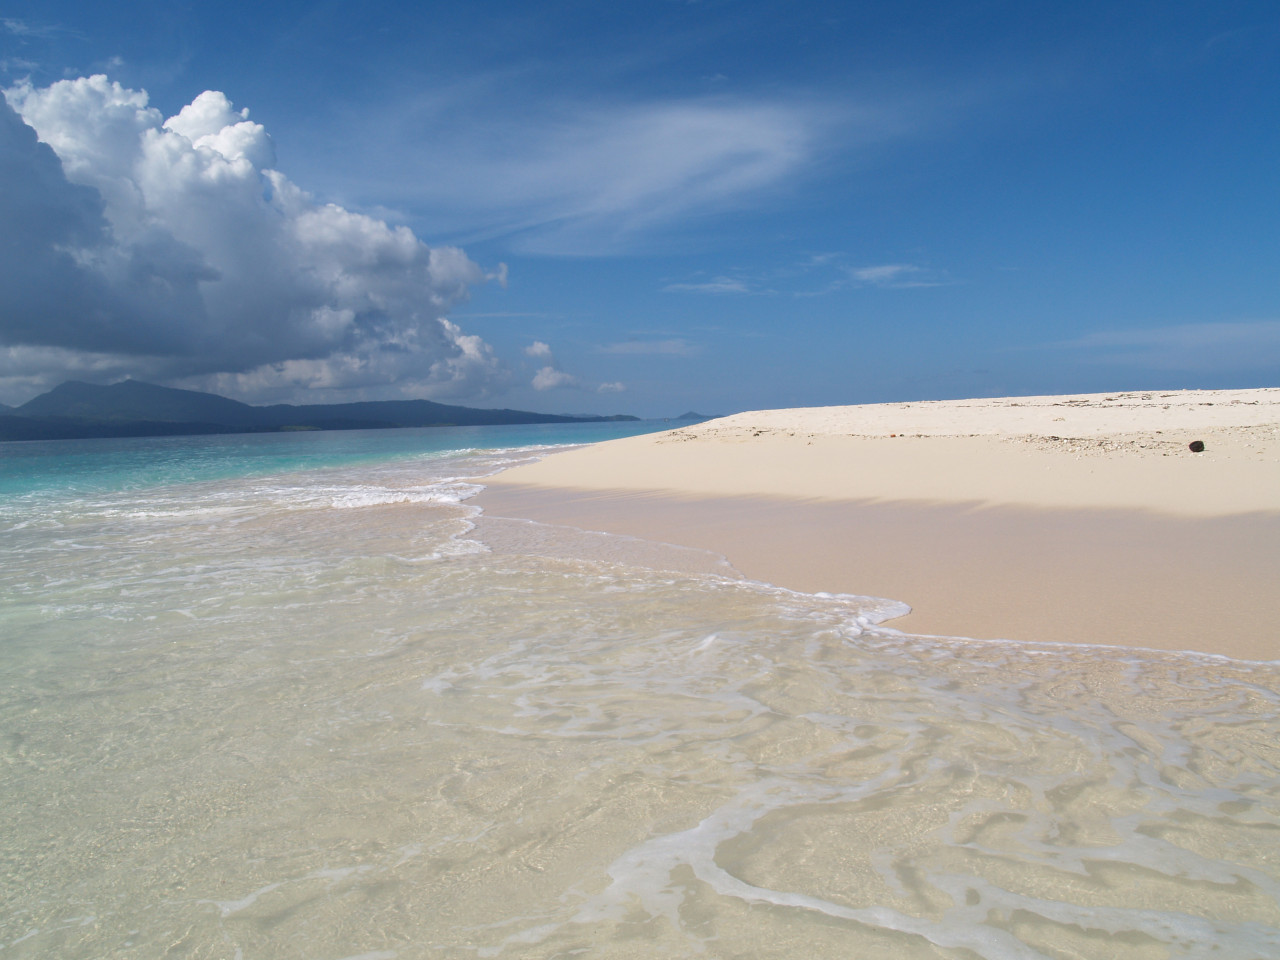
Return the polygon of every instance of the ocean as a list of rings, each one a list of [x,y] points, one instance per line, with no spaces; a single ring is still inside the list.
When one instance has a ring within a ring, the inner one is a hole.
[[[665,427],[664,423],[381,431],[0,444],[0,957],[387,960],[391,958],[1127,958],[1280,958],[1280,665],[1099,647],[1059,647],[908,636],[883,623],[905,609],[893,599],[799,594],[741,578],[722,558],[658,544],[480,516],[467,502],[488,475],[556,448]],[[1205,630],[1213,630],[1214,597],[1203,597]]]

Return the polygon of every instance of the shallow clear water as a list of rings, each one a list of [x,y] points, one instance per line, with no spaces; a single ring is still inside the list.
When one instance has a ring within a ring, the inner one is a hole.
[[[0,509],[0,957],[412,958],[508,957],[1263,958],[1280,954],[1280,667],[1199,657],[977,643],[905,636],[875,625],[902,608],[888,600],[800,595],[741,580],[717,557],[537,526],[475,520],[469,480],[531,455],[530,446],[585,439],[570,432],[529,437],[516,432],[427,448],[408,431],[323,438],[337,447],[261,446],[238,453],[232,437],[169,441],[91,441],[52,452],[58,467],[21,444],[0,447],[10,489]]]

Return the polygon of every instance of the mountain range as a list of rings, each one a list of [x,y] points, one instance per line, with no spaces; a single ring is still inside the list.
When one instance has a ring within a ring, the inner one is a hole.
[[[66,439],[311,430],[363,429],[436,426],[631,421],[639,419],[631,416],[561,416],[506,409],[482,409],[442,404],[426,400],[376,401],[335,404],[253,406],[214,394],[166,387],[133,380],[103,386],[71,380],[15,408],[0,407],[0,440]]]

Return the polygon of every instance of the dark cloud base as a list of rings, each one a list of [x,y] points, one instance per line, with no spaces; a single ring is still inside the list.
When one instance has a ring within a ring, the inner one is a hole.
[[[275,150],[268,133],[218,92],[207,91],[166,121],[145,97],[97,75],[37,89],[25,84],[8,90],[0,104],[0,352],[0,385],[46,386],[90,370],[168,380],[205,377],[227,392],[249,395],[320,389],[340,394],[387,387],[422,396],[483,397],[502,388],[506,376],[487,344],[447,321],[447,312],[487,275],[459,249],[429,247],[406,229],[314,199],[274,168]]]

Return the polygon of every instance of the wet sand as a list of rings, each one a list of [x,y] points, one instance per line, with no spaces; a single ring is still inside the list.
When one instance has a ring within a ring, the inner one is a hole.
[[[799,590],[884,596],[909,603],[913,613],[889,624],[910,633],[1199,651],[1250,660],[1280,659],[1280,389],[1049,397],[761,411],[562,453],[491,478],[475,502],[491,517],[516,517],[667,542],[722,553],[742,575]],[[1200,454],[1187,448],[1197,438],[1206,445]]]

